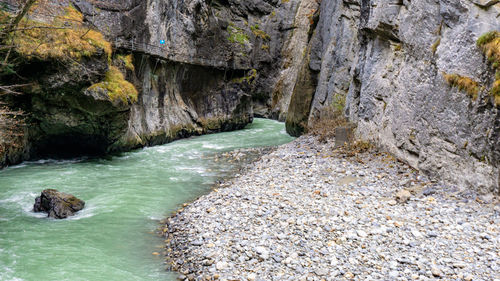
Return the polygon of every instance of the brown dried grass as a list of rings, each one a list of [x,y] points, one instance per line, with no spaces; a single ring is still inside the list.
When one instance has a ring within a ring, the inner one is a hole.
[[[457,75],[459,74],[451,74],[443,73],[443,76],[446,81],[451,87],[455,87],[462,91],[465,91],[473,100],[477,99],[479,91],[481,90],[479,83],[468,77]]]
[[[334,94],[330,105],[322,107],[319,111],[319,116],[312,120],[307,128],[308,133],[312,135],[317,137],[320,142],[327,142],[327,140],[335,137],[335,129],[338,127],[345,126],[349,125],[349,122],[343,114],[345,106],[345,96],[341,94]]]

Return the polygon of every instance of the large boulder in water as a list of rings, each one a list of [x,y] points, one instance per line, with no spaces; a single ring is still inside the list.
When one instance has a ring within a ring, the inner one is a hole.
[[[34,212],[44,212],[48,213],[48,217],[59,219],[63,219],[73,215],[77,212],[84,208],[85,202],[81,200],[70,194],[60,192],[54,189],[47,189],[42,191],[41,195],[35,199]]]

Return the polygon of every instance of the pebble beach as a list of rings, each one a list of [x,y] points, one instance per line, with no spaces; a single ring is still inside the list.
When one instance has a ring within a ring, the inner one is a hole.
[[[180,280],[443,280],[500,280],[500,205],[494,196],[479,196],[469,191],[434,182],[389,155],[372,150],[349,155],[334,147],[333,142],[321,143],[311,136],[303,136],[288,144],[281,146],[250,165],[242,174],[215,187],[212,192],[187,205],[165,221],[162,229],[166,245],[166,261],[168,268],[177,272]]]

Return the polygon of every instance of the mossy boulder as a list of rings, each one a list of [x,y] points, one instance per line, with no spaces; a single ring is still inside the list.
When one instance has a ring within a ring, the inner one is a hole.
[[[35,199],[34,212],[44,212],[48,214],[48,216],[57,219],[63,219],[73,215],[84,208],[85,202],[81,200],[70,194],[60,192],[54,189],[47,189],[42,191],[41,195]]]

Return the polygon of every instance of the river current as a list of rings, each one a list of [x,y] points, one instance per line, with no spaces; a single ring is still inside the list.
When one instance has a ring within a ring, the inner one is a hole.
[[[241,148],[272,146],[289,142],[293,139],[286,134],[283,123],[256,118],[253,123],[239,131],[208,135],[181,140],[165,145],[147,148],[107,158],[63,160],[48,160],[29,162],[0,171],[0,280],[175,280],[176,275],[164,270],[163,255],[151,255],[163,251],[163,241],[154,233],[160,221],[182,205],[208,192],[216,180],[231,173],[231,162],[215,161],[213,155]],[[45,188],[54,188],[81,198],[86,202],[86,207],[75,216],[65,220],[47,219],[45,214],[31,212],[35,198]]]

